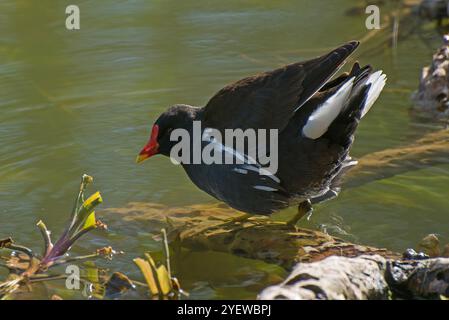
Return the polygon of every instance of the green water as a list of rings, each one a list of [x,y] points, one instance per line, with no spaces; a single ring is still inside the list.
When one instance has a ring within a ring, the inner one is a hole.
[[[316,56],[346,41],[363,37],[366,33],[363,15],[348,16],[344,13],[357,2],[348,0],[305,1],[44,1],[0,1],[0,238],[12,235],[19,242],[38,249],[42,240],[34,224],[41,218],[55,232],[64,227],[82,172],[95,176],[95,189],[101,190],[105,201],[104,207],[122,207],[131,201],[149,201],[174,206],[213,202],[211,198],[194,187],[180,167],[174,167],[167,158],[157,157],[141,165],[134,164],[135,156],[148,137],[151,124],[167,106],[177,103],[202,105],[222,86],[237,79],[284,64]],[[362,243],[398,250],[414,246],[427,233],[437,233],[447,241],[449,221],[448,208],[449,159],[447,164],[408,173],[343,191],[339,198],[318,206],[311,221],[300,222],[304,227],[326,225],[330,231]],[[428,32],[424,41],[415,34],[401,42],[394,52],[387,48],[371,52],[372,44],[361,47],[356,58],[384,70],[389,79],[387,87],[378,102],[360,126],[353,152],[355,157],[386,148],[404,145],[437,128],[438,124],[410,116],[410,94],[417,86],[420,68],[429,62],[432,52],[439,44],[438,35]],[[191,298],[254,298],[258,291],[285,273],[278,267],[225,254],[197,252],[187,254],[175,268],[185,290],[191,292]],[[76,252],[88,252],[96,247],[110,243],[127,252],[125,256],[103,264],[113,271],[121,271],[138,278],[138,272],[130,259],[159,246],[151,237],[152,228],[144,224],[138,232],[123,227],[114,229],[109,237],[95,232],[72,249]],[[75,3],[80,6],[81,14],[81,31],[65,30],[65,6]],[[44,298],[45,294],[38,290],[33,297]],[[278,215],[282,217],[294,213],[292,209]]]

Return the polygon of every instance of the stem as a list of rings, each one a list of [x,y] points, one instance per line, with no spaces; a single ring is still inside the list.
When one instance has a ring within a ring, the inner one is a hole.
[[[72,211],[69,225],[66,227],[63,233],[60,237],[56,242],[55,247],[59,247],[64,242],[65,242],[68,236],[76,221],[77,216],[80,206],[84,201],[84,192],[88,184],[92,182],[93,178],[85,174],[82,177],[78,195],[77,197]]]
[[[168,243],[167,234],[165,228],[161,230],[161,231],[163,235],[164,249],[164,251],[166,259],[166,265],[169,279],[171,279],[171,273],[170,256]]]
[[[62,275],[43,275],[37,276],[37,275],[30,277],[29,282],[35,283],[34,282],[46,281],[55,280],[65,279],[69,276],[64,274]]]
[[[30,258],[30,262],[33,259],[34,255],[34,254],[31,249],[28,248],[20,245],[11,244],[6,248],[15,251],[19,251],[24,253]]]
[[[92,230],[96,229],[96,226],[90,226],[90,227],[83,229],[76,233],[70,240],[70,246],[74,244],[80,237],[89,232]]]
[[[80,231],[71,238],[64,241],[58,245],[58,244],[55,245],[53,250],[42,260],[42,264],[46,264],[53,263],[57,259],[66,253],[73,244],[83,235],[91,230],[96,228],[96,226],[92,226],[92,227],[87,228]]]
[[[20,286],[20,284],[23,279],[23,277],[18,277],[18,278],[1,283],[0,284],[0,300],[1,300],[6,296],[15,292]]]
[[[50,235],[50,233],[45,225],[41,219],[37,224],[38,227],[44,240],[44,248],[42,256],[44,257],[52,250],[53,246]]]
[[[65,264],[71,262],[83,260],[95,258],[99,256],[99,254],[98,253],[94,253],[92,254],[81,256],[77,256],[65,259],[66,260],[58,260],[53,263],[53,267],[54,266]]]
[[[58,275],[40,276],[35,276],[31,277],[28,281],[31,283],[33,283],[45,281],[49,281],[66,279],[68,276],[69,275],[61,274],[63,275]],[[84,283],[82,284],[90,283],[90,282],[80,277],[80,282]]]

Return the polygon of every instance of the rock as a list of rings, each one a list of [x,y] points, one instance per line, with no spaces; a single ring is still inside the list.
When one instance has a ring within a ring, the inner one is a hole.
[[[421,260],[390,260],[378,255],[367,256],[363,255],[353,258],[334,256],[311,263],[300,263],[296,265],[291,273],[281,284],[268,287],[259,294],[258,299],[265,300],[283,299],[296,300],[334,300],[397,299],[410,299],[414,298],[423,299],[441,299],[449,293],[449,259],[440,258]]]
[[[449,43],[448,45],[449,35],[446,35],[443,40],[444,44],[437,51],[433,56],[431,65],[423,67],[418,90],[412,95],[412,99],[415,103],[416,109],[423,111],[438,119],[449,119]]]
[[[386,266],[386,261],[382,256],[362,256],[355,258],[351,258],[334,256],[318,262],[305,264],[301,263],[297,265],[285,281],[279,285],[272,286],[267,288],[261,292],[258,298],[262,300],[275,300],[279,299],[298,300],[348,300],[387,299],[389,291],[387,282],[384,277]]]
[[[424,249],[425,253],[431,257],[436,257],[440,256],[440,242],[436,234],[429,234],[420,241],[419,246]]]
[[[419,5],[418,11],[420,16],[427,19],[432,20],[437,20],[442,21],[440,20],[448,16],[448,7],[449,1],[447,0],[422,0],[422,1]]]

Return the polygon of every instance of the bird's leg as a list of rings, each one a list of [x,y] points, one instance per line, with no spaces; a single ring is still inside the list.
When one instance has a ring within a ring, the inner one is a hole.
[[[307,200],[302,202],[298,205],[298,209],[296,214],[295,214],[293,218],[288,221],[287,220],[287,225],[291,226],[295,226],[299,220],[307,214],[307,219],[309,219],[312,213],[313,209],[310,200]]]

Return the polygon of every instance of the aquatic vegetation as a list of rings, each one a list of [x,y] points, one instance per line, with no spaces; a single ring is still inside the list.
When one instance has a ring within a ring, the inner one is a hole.
[[[77,240],[92,230],[97,229],[107,229],[106,225],[96,218],[94,209],[103,202],[101,195],[98,191],[86,199],[84,199],[87,186],[93,182],[93,177],[84,174],[82,177],[79,191],[72,211],[70,220],[68,225],[57,241],[53,244],[50,232],[43,221],[39,221],[37,225],[42,235],[44,242],[44,248],[40,255],[29,248],[15,243],[12,238],[7,238],[0,241],[0,249],[5,249],[13,252],[7,260],[4,266],[9,269],[10,273],[8,280],[0,284],[0,298],[6,298],[22,286],[27,285],[35,281],[42,281],[46,279],[54,279],[54,276],[45,274],[49,268],[59,265],[101,257],[108,259],[119,253],[110,247],[99,248],[91,254],[80,256],[71,256],[68,254],[71,248]]]
[[[37,226],[41,233],[43,240],[43,250],[40,254],[25,246],[16,243],[11,237],[0,240],[0,252],[6,250],[12,253],[7,256],[0,255],[0,262],[5,261],[0,266],[6,267],[10,273],[5,281],[0,283],[0,299],[13,299],[15,294],[21,289],[32,289],[31,283],[59,279],[68,279],[68,274],[50,274],[48,270],[54,267],[71,263],[82,262],[100,257],[111,259],[117,254],[124,253],[115,250],[111,247],[105,247],[97,249],[91,254],[79,256],[70,256],[70,249],[82,236],[95,229],[107,229],[106,225],[97,219],[94,209],[103,202],[100,192],[96,192],[85,200],[85,192],[87,188],[94,180],[91,176],[83,175],[80,186],[71,215],[67,226],[57,241],[53,243],[50,232],[43,221],[38,221]],[[153,298],[166,299],[166,298],[175,299],[188,294],[182,290],[178,280],[172,276],[168,243],[166,232],[163,228],[163,250],[165,257],[165,263],[158,266],[149,253],[145,253],[145,259],[137,258],[133,260],[141,271],[147,284],[131,280],[124,273],[114,272],[111,276],[101,275],[97,268],[93,268],[93,272],[89,272],[79,281],[88,284],[89,298],[99,299],[120,298],[130,289],[136,289],[136,285],[149,290]],[[63,299],[58,295],[51,295],[52,299]]]
[[[172,276],[170,264],[170,259],[168,243],[166,230],[162,229],[164,247],[164,253],[166,262],[157,266],[155,262],[149,253],[145,253],[145,259],[140,258],[136,258],[133,260],[139,268],[143,275],[147,284],[150,293],[152,297],[161,299],[168,298],[180,298],[181,295],[188,296],[186,292],[181,289],[178,279]]]

